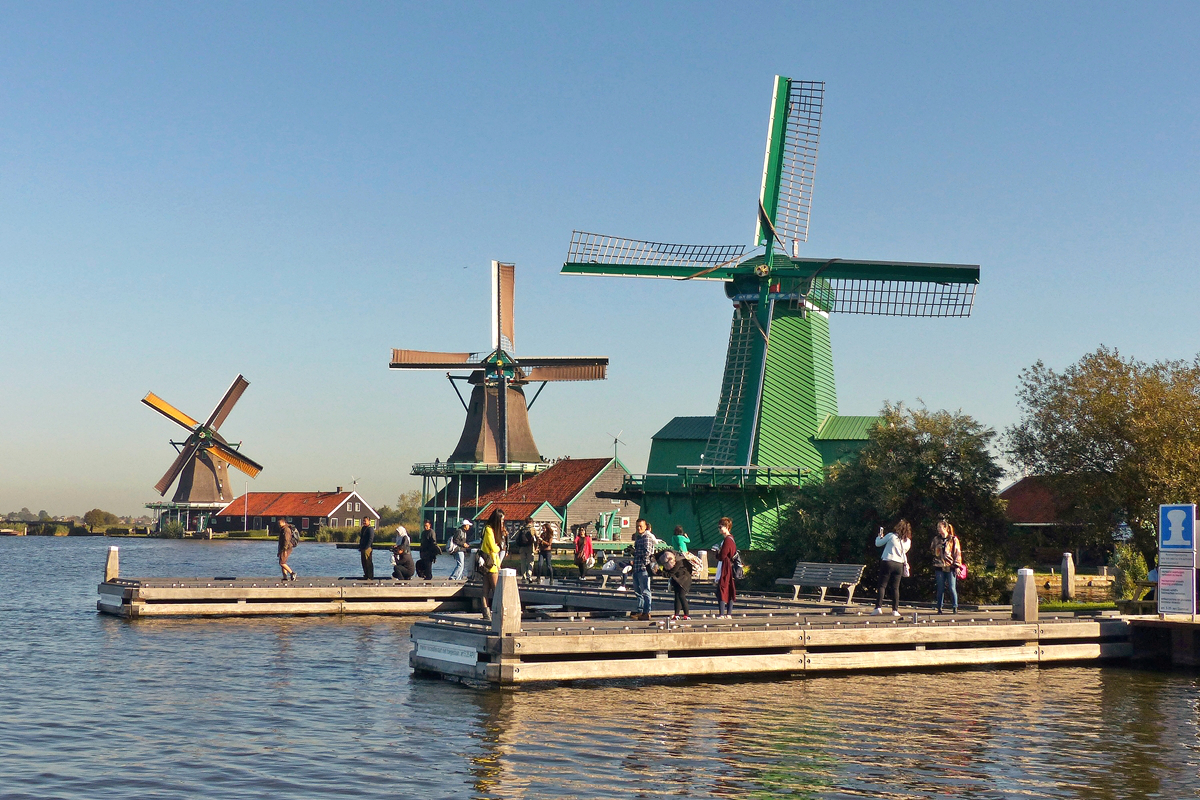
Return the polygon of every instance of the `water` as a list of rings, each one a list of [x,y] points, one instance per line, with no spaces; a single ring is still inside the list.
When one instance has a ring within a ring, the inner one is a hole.
[[[0,798],[53,798],[564,797],[905,797],[1200,798],[1200,678],[1194,674],[1087,668],[1020,669],[707,683],[565,685],[487,690],[409,676],[409,622],[390,618],[123,621],[94,612],[107,539],[0,538],[0,621]],[[124,575],[274,575],[273,543],[119,540]],[[305,543],[291,559],[299,574],[357,574],[357,552]],[[453,561],[443,556],[436,565],[444,575]]]

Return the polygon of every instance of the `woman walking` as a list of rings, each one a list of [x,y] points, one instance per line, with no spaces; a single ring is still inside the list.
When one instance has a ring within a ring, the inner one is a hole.
[[[945,519],[939,521],[936,534],[931,543],[936,584],[936,606],[938,615],[943,613],[944,592],[948,589],[953,613],[958,613],[958,599],[956,587],[957,575],[963,563],[962,558],[961,544],[951,524]]]
[[[580,579],[586,578],[588,568],[590,563],[594,563],[594,551],[591,536],[587,533],[586,524],[577,526],[574,541],[574,547],[575,563],[579,570]]]
[[[490,604],[496,588],[501,557],[501,550],[498,543],[505,536],[504,515],[503,510],[495,509],[484,529],[479,550],[480,565],[479,570],[482,574],[483,584],[483,594],[482,599],[484,620],[491,620]]]
[[[278,548],[278,561],[281,569],[283,581],[295,580],[295,572],[289,567],[287,562],[291,552],[299,542],[299,535],[295,528],[281,518],[277,524]]]
[[[881,574],[876,605],[871,614],[876,615],[882,614],[882,605],[886,590],[890,592],[892,599],[892,616],[901,616],[898,610],[900,581],[908,569],[907,554],[911,546],[911,526],[906,519],[902,519],[895,525],[895,531],[886,533],[881,526],[875,541],[876,547],[883,547],[881,558]]]
[[[722,517],[718,523],[718,530],[723,539],[717,554],[718,563],[716,581],[718,600],[718,619],[732,619],[732,610],[733,602],[736,597],[736,589],[734,575],[734,561],[738,554],[737,546],[731,533],[732,521],[729,517]]]
[[[541,576],[549,578],[549,583],[554,584],[554,572],[552,562],[552,547],[554,539],[554,530],[550,523],[544,523],[538,543],[539,554],[538,559],[538,571]]]
[[[464,578],[467,559],[470,549],[467,534],[471,527],[470,520],[463,520],[460,526],[453,536],[448,547],[448,552],[455,557],[455,566],[450,576],[450,580],[460,580]]]

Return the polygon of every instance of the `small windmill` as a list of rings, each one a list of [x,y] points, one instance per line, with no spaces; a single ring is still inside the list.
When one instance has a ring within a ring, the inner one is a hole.
[[[262,466],[239,452],[240,443],[230,444],[218,431],[249,384],[240,374],[205,422],[201,423],[180,411],[153,393],[148,393],[142,402],[189,431],[189,437],[183,442],[172,442],[178,451],[178,456],[154,488],[163,496],[177,478],[181,478],[172,502],[182,504],[227,503],[233,499],[227,473],[227,465],[231,465],[253,478],[262,470]]]
[[[837,412],[828,321],[829,313],[930,317],[969,316],[980,274],[978,266],[811,258],[799,257],[799,244],[807,238],[825,83],[793,80],[776,75],[753,247],[741,245],[680,245],[618,238],[575,231],[562,273],[719,281],[735,305],[719,402],[703,458],[704,467],[768,465],[796,466],[819,474],[823,459],[811,440],[825,420]]]
[[[548,382],[604,380],[609,359],[605,357],[516,357],[514,313],[515,265],[491,261],[492,292],[491,315],[492,350],[488,353],[457,353],[393,349],[390,369],[470,371],[467,376],[446,374],[458,393],[455,381],[464,380],[473,386],[469,404],[458,394],[468,415],[459,441],[448,461],[482,464],[499,464],[540,462],[541,458],[531,432],[527,412]],[[523,386],[532,383],[542,383],[533,398],[527,404]]]

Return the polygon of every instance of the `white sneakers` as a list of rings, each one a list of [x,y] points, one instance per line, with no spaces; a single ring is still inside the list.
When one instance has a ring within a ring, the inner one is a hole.
[[[870,613],[870,615],[882,615],[883,612],[881,607],[875,607]]]
[[[897,610],[893,610],[890,614],[894,617],[900,617],[901,613]]]

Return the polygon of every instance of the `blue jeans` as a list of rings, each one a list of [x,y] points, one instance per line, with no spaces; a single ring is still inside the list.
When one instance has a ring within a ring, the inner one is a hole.
[[[637,613],[642,614],[649,614],[651,610],[652,597],[650,575],[647,571],[634,570],[633,577],[634,590],[637,597]]]
[[[465,571],[467,552],[460,550],[454,554],[456,564],[449,578],[452,580],[457,580],[462,579]]]
[[[956,573],[952,570],[948,571],[939,569],[935,569],[936,589],[936,607],[940,612],[943,608],[943,601],[946,590],[948,588],[953,611],[958,611],[958,601],[956,589]]]

